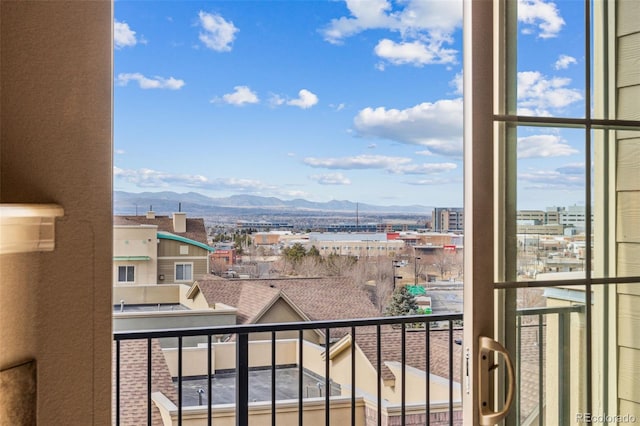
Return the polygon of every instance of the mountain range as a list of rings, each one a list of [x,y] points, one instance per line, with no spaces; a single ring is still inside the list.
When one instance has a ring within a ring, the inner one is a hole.
[[[344,200],[334,200],[326,202],[314,202],[303,199],[285,200],[273,197],[266,197],[251,195],[233,195],[228,197],[216,198],[206,196],[195,192],[179,193],[170,191],[133,193],[121,191],[114,191],[114,214],[122,215],[143,214],[151,207],[156,214],[166,215],[180,210],[192,214],[202,215],[223,214],[285,212],[289,213],[318,212],[336,213],[345,212],[353,213],[357,210],[362,213],[391,214],[431,215],[433,207],[420,205],[400,206],[396,205],[384,206],[360,203]]]

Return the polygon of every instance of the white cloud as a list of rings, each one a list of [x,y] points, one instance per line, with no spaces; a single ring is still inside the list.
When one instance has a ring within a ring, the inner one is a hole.
[[[182,187],[221,191],[230,190],[248,193],[258,192],[268,190],[274,190],[275,187],[267,185],[260,181],[251,179],[233,178],[223,178],[211,179],[205,176],[201,175],[177,174],[144,168],[140,169],[122,169],[118,167],[114,167],[114,177],[142,188],[165,188]]]
[[[584,163],[571,163],[560,167],[556,169],[558,171],[566,175],[584,175],[586,172]]]
[[[524,115],[534,115],[547,116],[552,115],[550,110],[559,110],[583,99],[582,93],[578,90],[567,87],[571,83],[571,79],[567,78],[553,77],[549,78],[536,71],[525,71],[518,73],[518,86],[517,90],[518,104],[518,113]]]
[[[199,18],[199,23],[202,29],[199,35],[200,41],[209,49],[220,52],[231,51],[231,45],[235,39],[235,34],[240,30],[231,22],[226,20],[218,14],[208,13],[200,11],[198,16]]]
[[[567,69],[571,64],[577,64],[577,59],[571,56],[562,54],[562,56],[561,54],[556,62],[555,61],[554,68],[557,70],[563,69]]]
[[[538,29],[538,37],[543,38],[551,38],[556,37],[566,23],[560,14],[554,2],[542,0],[518,0],[518,20],[527,25],[523,30],[524,33],[533,33],[532,26]]]
[[[416,66],[422,66],[426,64],[441,63],[455,63],[457,51],[453,49],[446,49],[442,47],[442,42],[427,44],[421,41],[405,42],[397,43],[388,39],[384,39],[379,41],[374,50],[376,55],[394,65],[399,65],[410,64]],[[383,69],[384,65],[380,63],[380,67]]]
[[[568,144],[560,137],[556,135],[534,135],[525,137],[518,138],[518,158],[545,158],[552,157],[567,156],[579,153],[579,151]]]
[[[455,183],[461,183],[460,179],[450,178],[429,178],[427,179],[422,179],[414,181],[410,181],[404,182],[410,185],[421,186],[432,186],[439,185],[437,186]]]
[[[298,94],[298,98],[287,101],[286,104],[292,106],[296,106],[302,109],[307,109],[317,104],[318,102],[318,97],[313,93],[305,89],[301,89]]]
[[[327,42],[340,45],[344,39],[364,31],[376,29],[396,32],[402,41],[396,42],[386,39],[381,40],[375,48],[375,53],[388,62],[395,65],[411,64],[420,65],[431,63],[448,63],[455,62],[457,52],[452,49],[446,49],[442,45],[453,43],[452,34],[462,24],[462,0],[435,1],[409,0],[394,3],[402,7],[394,11],[394,4],[387,0],[345,0],[351,16],[334,19],[321,31]],[[384,70],[384,62],[376,65],[377,69]]]
[[[116,155],[124,155],[125,153],[126,152],[122,149],[115,149],[114,152]]]
[[[304,163],[312,167],[326,168],[331,169],[390,169],[401,164],[406,164],[412,162],[411,158],[403,157],[395,157],[376,155],[360,155],[353,157],[329,158],[324,158],[308,157],[304,159]]]
[[[234,92],[223,95],[222,98],[215,98],[210,101],[213,103],[218,103],[220,102],[238,106],[242,106],[246,104],[255,104],[259,103],[259,99],[256,93],[251,90],[248,86],[234,86]]]
[[[462,137],[463,107],[462,98],[450,100],[440,100],[433,103],[423,103],[404,110],[368,107],[360,111],[354,119],[354,127],[360,136],[388,139],[407,144],[419,145],[428,149],[431,153],[443,155],[458,156],[462,155]]]
[[[449,83],[449,85],[454,87],[454,93],[457,95],[462,95],[463,93],[463,72],[461,71],[457,73],[456,74],[453,79]]]
[[[575,190],[584,188],[585,181],[584,176],[584,169],[582,174],[568,173],[564,172],[562,168],[552,170],[536,170],[526,171],[518,174],[518,183],[527,189],[560,190]]]
[[[350,185],[351,181],[345,176],[341,173],[329,173],[331,174],[315,175],[311,175],[309,178],[323,185]]]
[[[360,155],[351,157],[327,158],[308,157],[303,160],[305,164],[317,168],[337,169],[346,170],[369,169],[380,169],[395,174],[434,174],[446,172],[456,169],[457,165],[453,163],[432,163],[416,164],[412,163],[412,159],[407,157],[397,157],[377,155]]]
[[[138,41],[136,38],[136,32],[132,30],[126,22],[120,22],[116,20],[114,22],[114,46],[116,49],[120,49],[124,47],[131,47],[136,45]]]
[[[271,94],[269,100],[270,105],[275,107],[278,106],[283,105],[286,101],[282,96],[275,94]]]
[[[393,173],[402,174],[417,175],[442,173],[454,170],[458,167],[455,163],[424,163],[422,164],[399,165],[389,170]]]
[[[145,76],[140,73],[119,73],[116,80],[118,85],[125,86],[131,81],[136,81],[141,89],[160,89],[177,90],[181,88],[185,85],[184,81],[173,77],[165,78],[157,76],[150,78]]]

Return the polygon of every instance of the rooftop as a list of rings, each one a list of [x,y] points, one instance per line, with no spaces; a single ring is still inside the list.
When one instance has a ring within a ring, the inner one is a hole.
[[[186,218],[186,232],[180,233],[174,231],[173,220],[170,216],[155,216],[155,218],[151,219],[144,216],[114,216],[113,221],[113,225],[156,225],[159,232],[168,232],[207,245],[207,235],[203,218]]]
[[[235,404],[236,392],[236,372],[231,372],[215,373],[212,379],[212,386],[213,404]],[[276,400],[298,399],[298,382],[299,368],[295,366],[284,366],[276,369]],[[249,372],[249,401],[271,401],[271,368],[253,369]],[[195,378],[182,378],[183,391],[182,400],[185,406],[207,405],[207,380],[205,376]],[[308,398],[324,396],[325,379],[305,369],[303,369],[303,397]],[[332,384],[331,389],[331,395],[340,395],[340,385]],[[177,379],[173,378],[177,393]],[[204,391],[199,394],[199,390]]]
[[[124,303],[113,305],[113,312],[149,312],[172,311],[189,310],[188,307],[179,303],[169,303],[147,304],[129,304]]]

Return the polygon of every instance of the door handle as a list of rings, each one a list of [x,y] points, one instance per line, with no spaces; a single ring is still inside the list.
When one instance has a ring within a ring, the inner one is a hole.
[[[501,344],[488,337],[479,336],[478,367],[479,401],[479,424],[485,426],[495,425],[506,417],[512,404],[515,390],[515,374],[512,360],[509,354]],[[508,382],[506,399],[503,407],[498,411],[493,411],[489,405],[490,397],[489,376],[494,369],[498,367],[498,364],[490,364],[489,352],[499,352],[504,358],[507,371]]]

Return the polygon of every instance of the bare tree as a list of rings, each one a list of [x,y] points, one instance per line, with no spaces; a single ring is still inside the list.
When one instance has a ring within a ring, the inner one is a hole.
[[[211,272],[216,275],[221,275],[228,270],[228,266],[226,262],[222,259],[213,259],[210,263]]]

